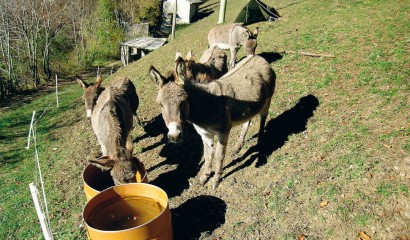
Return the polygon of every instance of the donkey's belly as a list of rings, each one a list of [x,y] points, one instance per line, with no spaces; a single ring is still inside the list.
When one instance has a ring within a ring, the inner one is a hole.
[[[230,49],[231,47],[229,44],[225,43],[217,43],[215,44],[218,48],[223,49]]]

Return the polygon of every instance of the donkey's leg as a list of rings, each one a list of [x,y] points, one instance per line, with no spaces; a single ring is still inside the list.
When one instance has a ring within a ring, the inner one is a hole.
[[[262,148],[262,144],[264,132],[265,123],[266,121],[271,99],[268,99],[265,103],[260,114],[260,126],[258,134],[258,140],[257,144],[259,153],[258,162],[257,160],[256,167],[257,167],[261,166],[265,164],[267,160],[266,161],[266,156],[264,151]]]
[[[242,126],[242,131],[240,136],[235,146],[234,151],[234,155],[235,155],[239,154],[240,151],[243,146],[244,140],[245,137],[248,131],[251,122],[249,119],[249,121],[244,123]]]
[[[134,116],[133,114],[133,128],[138,124],[140,126],[142,126],[142,123],[137,113],[136,112]]]
[[[206,132],[201,132],[203,133],[200,133],[202,139],[204,150],[204,166],[203,171],[200,177],[200,184],[203,185],[207,182],[211,174],[212,166],[213,151],[213,147],[214,135]]]
[[[271,100],[271,98],[270,98],[265,101],[265,102],[260,113],[260,126],[258,134],[258,143],[259,153],[262,149],[261,150],[262,146],[261,147],[264,131],[265,123],[267,118],[268,112],[270,106]]]
[[[211,169],[213,154],[213,146],[214,136],[213,134],[208,132],[204,129],[194,124],[193,125],[197,132],[201,137],[203,143],[204,151],[204,164],[203,171],[200,177],[200,183],[203,185],[207,182],[209,178],[211,173]]]
[[[238,49],[238,48],[233,47],[231,48],[230,49],[231,55],[231,59],[230,64],[231,68],[234,68],[235,66],[236,61],[236,57]]]
[[[126,155],[127,159],[130,159],[132,157],[133,147],[133,142],[130,135],[127,137],[126,144]]]
[[[220,182],[221,182],[221,178],[223,171],[223,162],[225,155],[226,151],[226,147],[228,142],[230,130],[226,132],[222,133],[218,133],[218,140],[216,148],[215,157],[215,163],[216,161],[215,168],[215,174],[213,177],[212,181],[213,183],[212,188],[215,189],[218,187]]]

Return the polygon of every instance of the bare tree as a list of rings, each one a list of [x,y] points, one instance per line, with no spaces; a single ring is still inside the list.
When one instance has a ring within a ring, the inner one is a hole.
[[[5,73],[5,77],[1,78],[0,76],[0,97],[3,97],[11,92],[15,90],[15,77],[13,64],[13,60],[11,48],[11,44],[10,29],[11,31],[10,17],[7,10],[9,1],[1,1],[0,4],[0,48],[1,58],[4,65],[0,64],[0,70]]]
[[[51,77],[50,58],[50,46],[56,37],[63,27],[65,23],[64,22],[65,15],[64,15],[66,7],[68,4],[67,0],[54,1],[50,0],[44,0],[41,2],[42,24],[44,34],[43,39],[44,37],[43,44],[43,70],[45,75],[49,78]]]

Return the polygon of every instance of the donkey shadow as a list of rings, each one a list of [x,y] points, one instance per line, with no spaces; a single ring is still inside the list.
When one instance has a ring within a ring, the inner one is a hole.
[[[284,56],[279,53],[275,52],[263,52],[259,54],[258,55],[262,57],[267,61],[270,63],[272,63],[276,61],[281,60],[283,57]]]
[[[284,56],[279,53],[275,52],[263,52],[259,54],[256,54],[262,57],[270,64],[274,62],[282,59],[283,57]],[[236,61],[238,63],[247,57],[248,56],[243,56],[243,57]]]
[[[200,170],[201,166],[199,163],[202,157],[202,149],[203,147],[201,139],[191,124],[187,124],[184,129],[184,133],[183,142],[178,144],[168,143],[162,148],[159,155],[167,158],[165,160],[147,170],[148,172],[165,165],[177,165],[176,169],[161,174],[155,179],[149,182],[165,190],[170,198],[179,195],[190,186],[188,179],[197,175]]]
[[[165,134],[167,130],[161,114],[159,114],[151,120],[149,121],[144,122],[142,127],[143,127],[145,134],[139,136],[133,140],[134,143],[138,142],[146,138],[150,137],[154,137],[158,136],[162,134],[163,136],[160,141],[150,146],[146,147],[142,149],[142,152],[148,151],[157,147],[164,143],[165,143]]]
[[[203,195],[188,200],[176,208],[171,210],[174,234],[174,239],[203,239],[212,234],[213,230],[219,227],[225,223],[226,207],[227,209],[226,203],[219,198],[207,195]]]
[[[251,165],[257,159],[256,167],[264,166],[267,162],[267,157],[271,155],[276,150],[282,147],[287,142],[290,135],[300,133],[306,130],[307,120],[313,116],[314,112],[319,105],[319,100],[313,95],[308,95],[301,98],[297,104],[292,108],[284,112],[276,118],[271,120],[267,123],[259,152],[259,154],[255,154],[258,150],[258,146],[253,146],[246,151],[242,156],[232,161],[232,162],[225,166],[225,169],[239,164],[250,156],[249,159],[226,174],[224,178],[228,177],[235,172]],[[255,134],[252,138],[257,137]]]

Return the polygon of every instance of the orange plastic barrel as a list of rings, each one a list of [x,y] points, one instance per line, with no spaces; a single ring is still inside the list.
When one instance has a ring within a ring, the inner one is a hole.
[[[167,194],[160,188],[150,184],[142,183],[130,183],[109,188],[103,191],[88,201],[83,211],[83,217],[87,230],[89,238],[93,240],[115,240],[119,239],[126,240],[143,239],[172,240],[173,236],[171,217],[171,213],[169,209]]]
[[[106,189],[115,185],[109,171],[105,171],[91,164],[86,166],[83,172],[83,185],[86,196],[87,202],[93,197],[102,191]],[[138,183],[142,182],[143,183],[148,183],[147,171],[142,163],[135,158],[134,157],[133,161],[138,161],[138,165],[139,165],[138,169],[136,173],[136,182]]]

